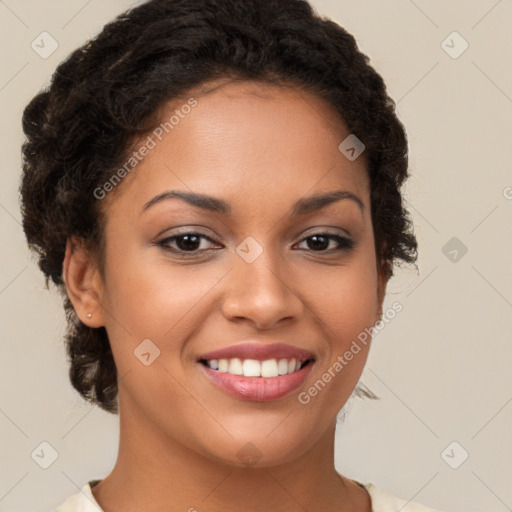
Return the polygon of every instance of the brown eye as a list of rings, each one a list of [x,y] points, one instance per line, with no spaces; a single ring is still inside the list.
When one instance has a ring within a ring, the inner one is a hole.
[[[319,233],[314,235],[309,236],[302,241],[307,241],[308,249],[314,252],[334,252],[352,249],[355,245],[352,239],[336,234],[323,233]],[[327,250],[331,241],[333,240],[337,243],[338,247],[334,249]]]
[[[188,233],[182,233],[168,237],[158,242],[157,245],[167,250],[178,253],[192,253],[192,254],[206,250],[204,247],[200,248],[202,239],[213,243],[213,240],[207,236],[203,234],[195,232],[190,232]]]

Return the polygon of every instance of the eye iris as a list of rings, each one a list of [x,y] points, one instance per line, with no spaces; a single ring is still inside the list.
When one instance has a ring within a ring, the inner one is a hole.
[[[197,249],[200,243],[200,237],[193,235],[183,235],[176,238],[176,244],[179,249],[187,251],[193,250]],[[184,241],[185,239],[185,243],[179,243]]]
[[[315,235],[308,238],[308,245],[310,249],[319,250],[328,248],[329,244],[329,238],[325,236],[321,235]],[[319,243],[318,240],[322,240]],[[313,240],[313,243],[310,242]]]

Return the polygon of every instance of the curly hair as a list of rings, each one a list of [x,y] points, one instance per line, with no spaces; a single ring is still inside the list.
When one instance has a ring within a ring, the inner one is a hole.
[[[105,327],[91,328],[80,321],[68,297],[62,274],[67,239],[77,237],[98,255],[101,268],[104,254],[104,212],[94,192],[126,159],[136,140],[159,124],[159,112],[168,102],[185,95],[194,87],[219,78],[256,80],[300,87],[323,98],[338,112],[348,129],[364,143],[371,189],[371,211],[376,251],[380,271],[393,276],[393,266],[401,261],[414,264],[417,257],[417,242],[399,190],[408,175],[408,148],[405,130],[395,113],[395,103],[388,95],[382,78],[372,67],[368,57],[359,51],[354,37],[332,20],[318,15],[306,0],[151,0],[121,14],[103,27],[98,35],[70,54],[56,69],[48,86],[37,94],[24,109],[22,123],[26,139],[22,145],[23,170],[20,185],[20,200],[24,230],[29,248],[36,253],[47,287],[50,278],[62,294],[67,321],[66,346],[70,364],[69,376],[73,387],[87,400],[112,413],[118,413],[118,385],[116,368]]]

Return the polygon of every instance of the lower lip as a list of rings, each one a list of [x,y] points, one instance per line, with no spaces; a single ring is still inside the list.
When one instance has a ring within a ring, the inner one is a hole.
[[[288,374],[275,377],[247,377],[214,370],[202,363],[198,363],[209,378],[224,391],[230,395],[243,400],[248,400],[261,402],[277,400],[285,397],[290,394],[302,385],[310,372],[313,362],[311,361],[298,371]]]

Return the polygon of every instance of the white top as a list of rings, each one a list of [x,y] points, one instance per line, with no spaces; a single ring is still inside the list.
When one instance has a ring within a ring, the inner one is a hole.
[[[356,482],[367,490],[371,498],[372,506],[372,512],[439,512],[431,508],[426,507],[415,502],[404,500],[384,490],[377,487],[372,483],[362,484]],[[100,480],[91,480],[82,488],[80,492],[67,499],[55,512],[104,512],[95,499],[91,490],[91,485],[93,486]]]

